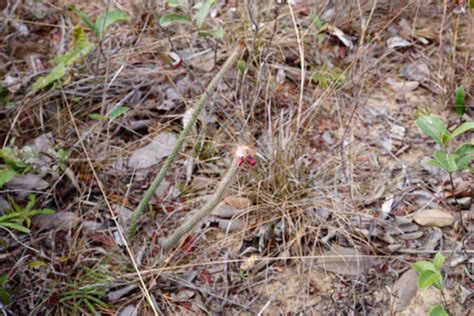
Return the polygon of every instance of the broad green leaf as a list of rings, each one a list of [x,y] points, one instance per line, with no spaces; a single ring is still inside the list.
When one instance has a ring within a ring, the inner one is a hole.
[[[436,271],[436,270],[432,262],[424,261],[425,260],[421,260],[416,262],[412,265],[415,270],[416,270],[418,274],[420,274],[425,271],[428,270],[432,271]]]
[[[196,25],[199,29],[202,28],[203,25],[209,13],[212,6],[215,2],[215,0],[207,0],[201,5],[195,18]]]
[[[470,155],[474,154],[474,145],[466,143],[462,145],[456,149],[455,153],[459,155]]]
[[[119,106],[121,107],[118,107],[111,112],[109,116],[109,119],[112,120],[129,111],[129,108],[124,106]]]
[[[211,36],[215,38],[221,39],[224,37],[225,33],[221,26],[217,28],[217,29],[209,31],[200,31],[198,34],[201,36]]]
[[[445,257],[442,253],[438,252],[435,256],[433,260],[433,264],[436,269],[439,270],[441,269],[444,263],[446,258]]]
[[[434,283],[438,278],[438,276],[435,271],[429,270],[425,270],[419,275],[417,283],[419,289],[424,289],[428,287]]]
[[[439,305],[435,305],[429,312],[428,316],[449,316],[449,315],[445,309],[440,305],[438,304]]]
[[[464,114],[465,110],[465,95],[464,86],[462,85],[458,87],[455,92],[455,110],[457,114],[457,115],[461,116]]]
[[[453,172],[457,171],[456,159],[460,156],[456,154],[448,154],[444,152],[440,151],[436,151],[434,154],[435,159],[438,163],[442,165],[442,168],[448,172]]]
[[[5,284],[8,279],[8,274],[4,273],[5,274],[1,274],[0,277],[0,286],[3,286]]]
[[[470,154],[466,155],[460,155],[455,161],[457,167],[457,171],[462,171],[468,167],[472,159],[472,155]]]
[[[465,122],[455,129],[449,136],[449,140],[453,139],[461,134],[473,129],[474,129],[474,121],[472,122]]]
[[[30,231],[29,229],[23,226],[19,225],[15,223],[7,222],[3,223],[1,223],[0,226],[3,226],[9,228],[14,229],[23,233],[29,233]]]
[[[76,9],[73,5],[68,5],[67,8],[68,10],[72,11],[77,14],[86,25],[93,31],[94,31],[97,35],[98,31],[95,26],[89,18],[88,15],[80,10]]]
[[[192,23],[187,16],[173,13],[172,13],[164,15],[160,18],[159,22],[161,27],[166,27],[174,23],[186,24],[187,25],[192,25]]]
[[[445,126],[441,120],[437,116],[433,115],[427,115],[423,116],[416,120],[416,124],[422,132],[426,135],[430,137],[437,143],[444,146],[443,138],[447,136],[444,135],[449,135],[447,130]]]
[[[109,10],[111,11],[103,12],[97,19],[95,25],[97,37],[101,38],[106,29],[111,25],[117,22],[125,21],[129,21],[131,19],[126,13],[119,10]]]
[[[106,121],[109,119],[106,116],[98,114],[92,113],[88,115],[88,117],[94,120],[101,121]]]
[[[12,169],[8,167],[6,167],[8,168],[0,169],[0,188],[6,183],[10,181],[16,174],[16,172]]]

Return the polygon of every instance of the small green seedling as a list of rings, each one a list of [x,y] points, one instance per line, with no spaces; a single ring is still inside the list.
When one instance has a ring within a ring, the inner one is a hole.
[[[120,106],[113,110],[112,110],[110,114],[106,116],[100,114],[94,113],[92,113],[88,115],[91,119],[99,121],[113,121],[113,120],[129,111],[129,108],[124,106]]]
[[[0,216],[0,226],[9,229],[13,229],[20,232],[25,233],[29,233],[30,231],[29,227],[31,226],[31,218],[34,216],[44,214],[53,214],[56,212],[54,210],[46,208],[39,209],[35,209],[34,206],[36,202],[36,196],[33,194],[28,194],[28,202],[26,206],[22,207],[13,200],[11,202],[13,209],[5,211],[6,215]]]
[[[449,146],[451,141],[458,136],[464,133],[474,129],[474,122],[465,122],[459,126],[452,132],[450,133],[439,117],[431,114],[420,117],[416,120],[416,124],[423,133],[431,138],[443,148],[439,151],[435,151],[433,160],[428,161],[429,165],[440,168],[449,173],[452,189],[454,195],[454,186],[452,178],[452,173],[468,170],[474,174],[474,168],[470,166],[471,164],[474,152],[474,145],[470,143],[466,143],[460,146],[453,152],[449,152]]]
[[[33,85],[33,91],[37,91],[46,87],[59,80],[65,76],[69,67],[75,63],[75,62],[88,56],[96,46],[96,45],[89,41],[89,39],[83,28],[79,24],[73,28],[73,37],[71,47],[67,53],[63,55],[54,57],[52,62],[55,66],[49,74],[39,77]],[[73,6],[68,6],[68,10],[75,12],[82,20],[95,34],[101,40],[105,31],[109,26],[117,22],[124,21],[129,21],[130,17],[124,12],[117,10],[111,10],[103,13],[99,16],[94,24],[85,13],[77,9]]]
[[[445,261],[445,257],[440,253],[438,252],[435,256],[432,262],[427,261],[423,260],[418,261],[413,264],[413,268],[417,271],[418,275],[417,284],[419,290],[428,288],[428,287],[432,286],[442,291],[443,285],[444,285],[443,278],[441,271]],[[447,316],[449,315],[443,306],[439,304],[433,306],[427,316]]]
[[[216,0],[207,0],[196,4],[192,10],[187,10],[185,3],[185,1],[175,0],[168,0],[167,3],[169,7],[178,9],[178,13],[168,13],[160,17],[159,22],[162,27],[166,27],[176,23],[193,26],[198,30],[198,35],[205,37],[210,36],[219,39],[224,38],[225,33],[221,26],[214,29],[206,28],[205,22],[209,14],[211,9],[216,2]],[[194,15],[191,11],[195,11]]]

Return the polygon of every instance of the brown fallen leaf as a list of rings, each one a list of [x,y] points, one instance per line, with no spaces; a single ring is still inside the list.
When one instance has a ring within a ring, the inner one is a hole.
[[[252,205],[252,201],[250,199],[243,197],[233,196],[231,196],[224,199],[224,203],[230,206],[241,209],[250,207]]]
[[[454,216],[447,212],[440,209],[423,209],[425,210],[420,210],[412,214],[413,220],[418,224],[423,226],[427,226],[444,227],[453,224],[455,220]]]
[[[137,168],[137,169],[150,167],[160,162],[164,158],[168,156],[171,152],[175,144],[177,139],[175,135],[170,133],[161,133],[153,139],[151,143],[135,151],[131,156],[129,160],[128,166],[131,168]]]
[[[356,249],[352,248],[347,248],[338,246],[334,246],[332,249],[323,253],[321,258],[318,260],[317,265],[327,271],[339,274],[356,277],[362,274],[366,270],[376,264],[375,260],[370,257],[364,256],[364,254]]]
[[[71,212],[60,212],[53,214],[45,214],[34,216],[32,219],[32,224],[41,230],[68,230],[78,225],[80,219],[75,213]]]
[[[393,304],[396,312],[400,312],[404,310],[415,296],[417,291],[417,273],[414,269],[410,269],[402,274],[400,278],[395,282],[392,288],[392,294]]]

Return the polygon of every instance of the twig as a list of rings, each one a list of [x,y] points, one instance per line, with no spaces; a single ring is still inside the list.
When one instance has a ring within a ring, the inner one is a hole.
[[[199,100],[192,112],[192,117],[184,128],[179,137],[176,144],[171,153],[164,162],[164,164],[146,192],[144,196],[135,211],[131,219],[129,230],[129,236],[133,237],[136,232],[137,221],[161,182],[164,178],[178,154],[186,138],[197,119],[199,114],[202,110],[223,76],[235,63],[241,51],[241,47],[239,45],[228,58],[221,69],[213,79]]]
[[[232,179],[233,179],[237,172],[241,161],[247,156],[247,147],[239,147],[228,171],[217,187],[216,191],[211,198],[205,205],[186,221],[174,232],[172,236],[166,239],[162,243],[163,252],[167,252],[177,244],[178,244],[182,237],[189,232],[194,229],[197,224],[210,214],[221,200],[225,190]]]

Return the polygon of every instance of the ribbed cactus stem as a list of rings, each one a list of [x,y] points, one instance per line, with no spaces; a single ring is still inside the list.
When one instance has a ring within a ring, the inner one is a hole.
[[[239,45],[228,58],[218,73],[212,80],[192,111],[192,117],[183,129],[172,151],[165,161],[162,167],[152,183],[151,184],[132,216],[129,229],[129,237],[132,238],[136,232],[137,222],[140,216],[148,204],[151,198],[169,170],[172,164],[178,155],[185,140],[188,135],[205,105],[225,73],[235,64],[241,52],[241,48]]]
[[[196,225],[212,212],[217,205],[222,199],[225,190],[229,184],[236,174],[238,170],[242,156],[236,155],[223,179],[220,182],[215,192],[207,203],[205,203],[201,209],[200,209],[183,223],[172,235],[172,236],[164,240],[161,244],[163,252],[167,252],[180,242],[183,236],[194,229]]]

